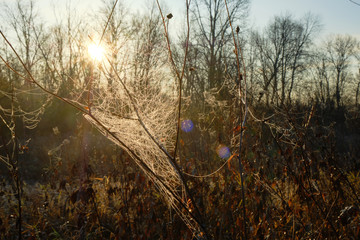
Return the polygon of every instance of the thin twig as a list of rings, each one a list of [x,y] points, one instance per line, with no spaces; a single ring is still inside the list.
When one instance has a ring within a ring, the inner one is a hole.
[[[177,129],[175,141],[174,154],[174,160],[176,157],[179,139],[181,115],[182,91],[182,82],[185,70],[188,52],[189,41],[190,33],[189,13],[189,9],[190,5],[189,0],[186,0],[186,6],[187,26],[187,34],[185,48],[185,53],[184,57],[182,70],[180,78],[178,79],[179,83],[179,87],[178,106],[178,116]]]
[[[182,80],[184,75],[188,50],[190,30],[189,15],[189,8],[190,4],[189,0],[186,1],[187,13],[187,36],[185,52],[184,60],[181,75],[177,68],[172,54],[169,37],[168,30],[166,26],[165,18],[162,11],[160,4],[158,0],[156,0],[157,4],[163,23],[165,38],[167,42],[167,46],[170,60],[176,75],[179,83],[178,112],[177,131],[176,135],[175,144],[174,156],[170,160],[177,171],[180,177],[186,192],[190,199],[193,205],[195,210],[200,218],[202,216],[192,196],[188,187],[185,179],[181,171],[179,166],[176,162],[176,156],[179,134],[180,130],[181,108],[181,104]],[[200,228],[201,228],[206,236],[209,236],[204,226],[199,223]]]
[[[241,160],[241,154],[243,138],[244,131],[247,118],[247,99],[246,95],[247,91],[246,86],[246,70],[243,56],[242,51],[240,47],[237,43],[232,25],[232,21],[231,21],[229,9],[226,0],[224,0],[228,16],[228,19],[232,34],[234,43],[235,51],[237,66],[239,82],[239,94],[240,102],[241,104],[242,93],[241,84],[242,76],[240,66],[240,61],[239,57],[238,50],[239,49],[243,66],[244,76],[244,98],[245,112],[243,121],[239,124],[241,124],[239,148],[239,153],[238,157],[240,176],[241,180],[242,198],[243,217],[244,225],[244,236],[245,240],[249,239],[248,238],[247,234],[246,213],[245,193],[244,184],[243,173],[244,171],[243,166]],[[241,107],[240,110],[241,112]]]
[[[102,35],[97,45],[99,46],[101,43],[105,34],[106,30],[112,16],[116,6],[118,2],[118,0],[116,0],[113,6],[110,14],[107,20],[105,27],[104,27]]]
[[[352,0],[349,0],[350,2],[356,5],[360,6],[360,3],[358,3]]]

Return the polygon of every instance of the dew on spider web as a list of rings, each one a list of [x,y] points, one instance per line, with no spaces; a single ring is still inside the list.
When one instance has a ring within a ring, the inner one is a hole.
[[[133,100],[125,93],[122,84],[115,84],[110,92],[107,88],[100,89],[94,97],[91,109],[92,115],[102,123],[114,136],[110,134],[89,116],[85,115],[86,119],[93,124],[109,139],[129,153],[133,159],[155,185],[161,193],[168,205],[174,209],[193,232],[199,232],[199,226],[189,214],[184,210],[183,205],[186,205],[187,198],[181,178],[165,153],[154,141],[151,136],[168,152],[173,152],[175,144],[176,128],[177,117],[176,112],[176,99],[166,95],[160,91],[153,90],[139,91],[132,89],[131,84],[125,85],[132,94]],[[186,120],[180,125],[184,131],[191,131],[193,127],[191,120]],[[122,146],[123,142],[127,147]],[[139,121],[139,117],[143,124]]]

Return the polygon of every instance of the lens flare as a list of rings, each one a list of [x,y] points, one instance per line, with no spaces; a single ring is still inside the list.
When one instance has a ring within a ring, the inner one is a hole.
[[[181,122],[181,129],[185,132],[189,132],[193,130],[194,125],[192,121],[188,119]]]
[[[219,157],[223,159],[228,159],[231,155],[231,153],[228,147],[222,144],[218,146],[216,151]]]

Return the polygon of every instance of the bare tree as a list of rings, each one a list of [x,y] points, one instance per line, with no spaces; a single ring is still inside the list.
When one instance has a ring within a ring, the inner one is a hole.
[[[205,89],[217,88],[221,85],[225,75],[226,70],[225,61],[230,58],[234,60],[232,41],[232,37],[229,22],[230,21],[234,26],[239,25],[243,31],[245,28],[245,22],[247,15],[249,4],[249,0],[236,0],[226,1],[229,9],[229,17],[226,11],[225,2],[221,0],[197,0],[195,3],[195,8],[192,13],[193,17],[193,30],[192,47],[197,49],[194,54],[200,59],[199,65],[197,71],[201,71],[202,75],[206,80],[205,85]],[[227,61],[231,63],[235,61]]]
[[[315,66],[314,69],[314,76],[315,86],[317,90],[315,92],[315,96],[318,101],[325,105],[330,106],[331,100],[330,79],[329,65],[326,63],[325,56],[321,51],[317,51],[314,55],[312,65]]]
[[[164,68],[168,59],[168,55],[166,45],[164,45],[162,29],[162,22],[157,9],[156,5],[152,4],[149,12],[145,14],[133,16],[130,32],[132,47],[132,53],[133,59],[131,59],[131,64],[133,71],[133,77],[140,91],[147,91],[156,86],[159,79],[167,77],[164,75],[159,75]]]
[[[355,50],[357,42],[355,38],[348,35],[343,36],[341,35],[336,35],[325,42],[326,59],[328,63],[331,67],[334,74],[335,94],[336,106],[339,108],[341,104],[341,100],[343,91],[348,80],[347,70],[350,66],[352,58],[355,56]]]
[[[292,59],[290,65],[291,73],[289,90],[288,91],[288,100],[291,104],[291,96],[297,75],[304,71],[307,63],[311,54],[309,52],[309,47],[311,46],[315,34],[318,33],[321,27],[319,19],[315,16],[309,13],[302,18],[294,29],[295,39],[292,51],[293,55],[292,54]]]
[[[100,43],[106,45],[106,50],[112,52],[109,52],[109,57],[114,65],[115,71],[119,71],[122,65],[125,60],[125,55],[129,52],[126,48],[126,43],[130,38],[130,32],[129,17],[127,17],[127,13],[128,9],[122,2],[118,2],[114,9],[115,0],[110,1],[103,1],[102,13],[99,26],[98,37],[100,39],[94,39],[96,44]],[[115,74],[113,69],[109,69],[109,77],[105,80],[107,80],[108,87],[111,91]],[[103,33],[103,28],[107,23],[107,31]]]
[[[305,65],[309,58],[309,47],[312,42],[313,36],[320,26],[317,18],[309,14],[299,20],[294,19],[291,15],[281,16],[276,16],[266,29],[263,35],[256,33],[253,34],[254,42],[259,54],[259,64],[261,69],[261,73],[263,81],[263,92],[267,98],[267,104],[269,100],[269,87],[272,86],[271,102],[276,102],[277,105],[283,105],[287,99],[290,104],[294,86],[296,82],[298,74],[305,70]],[[261,100],[263,95],[258,99]]]
[[[43,32],[43,25],[39,23],[39,19],[38,15],[36,11],[35,2],[32,0],[25,3],[25,2],[21,0],[17,0],[16,2],[9,5],[4,6],[6,15],[5,20],[6,18],[7,23],[11,28],[19,46],[19,53],[27,67],[31,71],[33,71],[33,68],[40,59],[39,48],[36,41],[36,37],[34,33],[34,29],[41,33]],[[43,35],[39,35],[38,39],[44,40]]]

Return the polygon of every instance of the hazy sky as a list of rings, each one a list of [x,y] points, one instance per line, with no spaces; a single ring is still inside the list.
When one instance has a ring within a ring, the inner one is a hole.
[[[308,12],[318,15],[323,25],[323,34],[349,34],[354,35],[360,38],[360,6],[356,5],[348,0],[252,0],[251,15],[251,21],[257,26],[262,26],[268,22],[274,15],[279,14],[289,13],[299,18]],[[353,0],[358,2],[360,5],[360,0]]]
[[[311,12],[319,16],[323,25],[323,30],[322,35],[325,36],[332,33],[337,34],[350,34],[356,36],[360,39],[360,6],[357,5],[348,0],[251,0],[250,21],[251,24],[256,27],[263,27],[275,15],[290,13],[296,17],[300,17],[309,12]],[[41,15],[43,15],[45,20],[54,17],[54,11],[51,5],[55,5],[57,10],[60,10],[69,0],[37,0],[37,5],[42,6],[41,11]],[[71,5],[80,13],[94,13],[98,9],[102,2],[102,0],[71,0],[72,1]],[[184,8],[184,1],[180,0],[160,0],[160,2],[166,3],[169,10],[174,13]],[[151,0],[127,0],[124,2],[130,2],[131,4],[130,8],[135,8],[143,5],[144,2],[151,2]],[[13,2],[16,0],[0,0],[0,2],[7,3]],[[354,1],[360,4],[360,0],[352,0]]]

